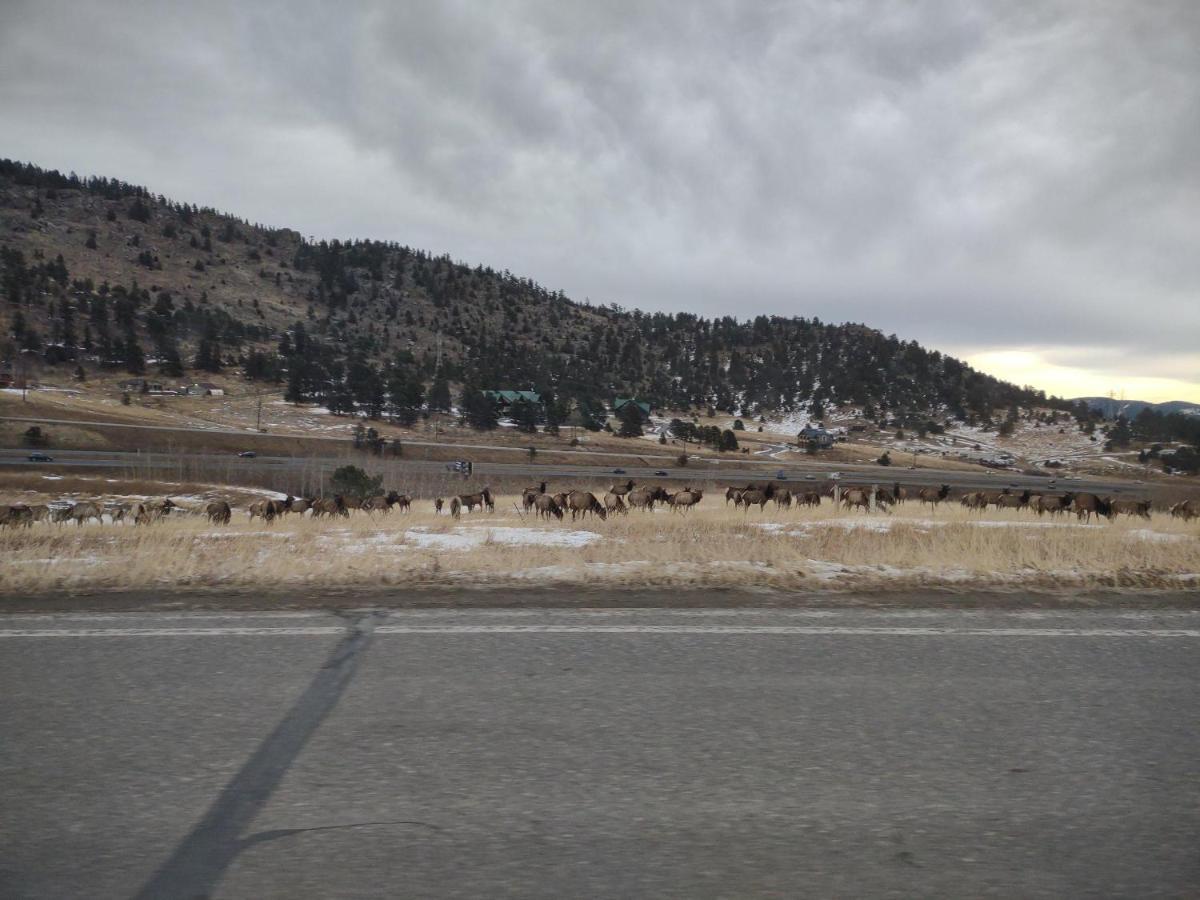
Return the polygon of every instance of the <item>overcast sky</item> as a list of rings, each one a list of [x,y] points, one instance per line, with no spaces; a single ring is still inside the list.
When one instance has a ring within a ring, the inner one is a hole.
[[[710,315],[771,313],[859,321],[968,359],[999,375],[1070,396],[1114,390],[1149,400],[1200,398],[1200,2],[750,2],[269,3],[0,1],[0,154],[83,174],[111,174],[171,196],[317,236],[391,239],[527,275],[576,299]]]

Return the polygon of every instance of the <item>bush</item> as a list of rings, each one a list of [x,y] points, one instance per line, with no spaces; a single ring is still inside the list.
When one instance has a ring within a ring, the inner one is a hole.
[[[681,467],[686,467],[688,464],[688,455],[685,453],[681,453],[676,460],[676,464]]]
[[[877,464],[881,466],[890,466],[892,463],[889,452],[885,451],[882,456],[877,459]]]
[[[23,439],[25,445],[32,448],[40,448],[48,446],[49,442],[48,438],[39,426],[32,426],[24,432]]]
[[[347,465],[335,470],[331,478],[331,489],[335,494],[360,498],[376,495],[382,491],[382,476],[371,477],[361,468],[351,465]]]

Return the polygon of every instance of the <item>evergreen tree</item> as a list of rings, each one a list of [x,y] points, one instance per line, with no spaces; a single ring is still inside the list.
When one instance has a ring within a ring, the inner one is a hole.
[[[285,401],[297,404],[306,402],[307,396],[305,389],[304,363],[301,357],[292,357],[288,362],[287,380],[284,397]]]
[[[136,197],[127,214],[130,219],[143,223],[148,222],[151,216],[150,209],[145,205],[140,197]]]
[[[123,345],[123,364],[128,373],[136,375],[143,375],[146,369],[144,352],[135,334],[130,331],[125,334]]]
[[[536,433],[539,415],[537,406],[520,397],[512,406],[508,415],[516,425],[518,431],[525,433]]]
[[[643,418],[641,410],[635,402],[629,401],[618,412],[618,417],[620,424],[618,435],[622,437],[641,437],[643,433],[642,426]]]
[[[387,385],[389,397],[389,410],[392,417],[402,426],[410,426],[416,422],[421,413],[424,402],[423,388],[420,380],[404,366],[397,365],[390,368]]]
[[[159,361],[159,372],[164,375],[172,377],[182,377],[184,373],[183,362],[178,347],[174,341],[169,341],[158,351]]]
[[[724,430],[721,435],[719,450],[723,452],[728,451],[736,451],[739,445],[736,436],[732,430]]]
[[[460,403],[463,419],[468,426],[478,430],[494,430],[498,425],[499,416],[496,403],[477,389],[465,386]]]
[[[199,341],[194,362],[195,368],[208,372],[219,372],[223,365],[219,343],[215,337],[207,336]]]

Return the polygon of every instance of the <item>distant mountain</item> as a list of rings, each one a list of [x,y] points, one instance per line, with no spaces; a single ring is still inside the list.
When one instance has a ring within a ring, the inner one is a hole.
[[[253,224],[213,209],[174,201],[123,181],[50,171],[0,159],[0,369],[21,348],[64,376],[79,367],[181,378],[193,368],[286,384],[288,400],[318,401],[337,411],[365,409],[378,413],[449,408],[451,385],[481,389],[531,389],[582,409],[630,395],[664,409],[712,408],[741,415],[800,410],[819,417],[824,409],[851,403],[869,412],[905,418],[952,414],[990,417],[998,410],[1046,404],[1045,396],[978,372],[959,360],[860,324],[836,324],[805,317],[705,318],[687,313],[665,314],[575,302],[524,277],[390,242],[305,240],[297,231]]]
[[[1147,408],[1163,414],[1180,413],[1191,415],[1200,415],[1200,404],[1184,401],[1171,401],[1156,403],[1133,400],[1121,400],[1105,397],[1081,397],[1070,401],[1074,403],[1082,402],[1087,404],[1089,408],[1100,413],[1105,419],[1114,419],[1121,415],[1131,420]]]

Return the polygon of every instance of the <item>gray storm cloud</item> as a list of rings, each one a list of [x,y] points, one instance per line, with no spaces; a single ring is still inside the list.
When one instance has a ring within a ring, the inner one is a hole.
[[[127,178],[169,194],[310,234],[392,239],[526,274],[577,299],[710,314],[772,313],[860,321],[943,348],[1052,345],[1061,358],[1118,349],[1147,375],[1200,371],[1200,214],[1200,3],[1169,3],[555,3],[176,4],[11,2],[0,8],[0,153],[45,165]]]

